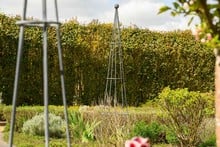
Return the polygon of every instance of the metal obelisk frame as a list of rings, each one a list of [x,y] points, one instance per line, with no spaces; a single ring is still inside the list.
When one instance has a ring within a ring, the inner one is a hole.
[[[120,31],[120,27],[119,20],[118,11],[119,5],[117,4],[115,4],[115,12],[113,30],[112,35],[112,39],[110,44],[110,48],[108,66],[107,77],[106,82],[106,86],[104,96],[104,104],[107,105],[115,106],[119,105],[123,106],[123,107],[127,105],[126,95],[125,80],[123,64],[123,57],[121,45]]]
[[[23,13],[20,21],[16,23],[20,26],[19,42],[18,45],[16,67],[14,84],[13,95],[12,109],[10,127],[9,145],[12,147],[13,143],[14,132],[14,128],[16,113],[16,102],[18,90],[18,86],[20,70],[20,65],[22,57],[22,53],[24,41],[24,31],[25,27],[31,26],[40,27],[42,28],[43,44],[43,87],[44,95],[43,93],[44,100],[44,104],[45,126],[45,147],[49,147],[49,129],[48,100],[48,62],[47,51],[48,53],[47,46],[47,35],[48,37],[47,29],[50,25],[56,28],[57,45],[58,51],[59,65],[61,82],[61,86],[62,96],[64,108],[64,115],[66,123],[66,128],[67,146],[70,147],[70,140],[68,124],[68,116],[65,92],[64,76],[63,69],[62,52],[61,48],[60,31],[60,24],[58,14],[57,0],[54,0],[55,12],[56,20],[54,21],[48,21],[47,18],[47,2],[46,0],[42,0],[42,12],[43,16],[42,20],[38,21],[32,20],[26,20],[27,2],[29,0],[24,0],[23,9]]]

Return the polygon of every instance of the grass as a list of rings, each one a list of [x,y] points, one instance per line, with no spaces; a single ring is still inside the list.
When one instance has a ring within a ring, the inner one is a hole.
[[[14,138],[13,143],[14,144],[19,147],[34,147],[32,146],[37,145],[39,147],[44,147],[44,137],[36,136],[25,135],[25,134],[15,132],[14,134]],[[10,133],[6,132],[4,134],[4,139],[5,141],[9,139],[9,134]]]
[[[15,132],[14,136],[14,140],[13,141],[15,146],[18,147],[44,147],[45,145],[44,139],[45,140],[43,136],[35,136],[27,135],[23,133],[19,133]],[[114,146],[116,145],[109,143],[93,142],[85,143],[77,142],[72,142],[71,146],[74,147],[87,147],[85,146],[94,147],[109,147]],[[52,147],[63,147],[67,146],[67,144],[66,139],[64,139],[50,138],[49,143],[50,143],[49,146]],[[7,132],[5,132],[4,135],[4,139],[5,141],[8,140],[9,133]],[[115,146],[123,146],[123,143],[120,143]]]
[[[44,137],[42,136],[32,136],[21,133],[19,133],[15,132],[14,137],[14,145],[17,147],[43,147],[45,146]],[[125,145],[122,143],[114,144],[103,142],[104,143],[99,142],[95,142],[83,143],[77,142],[79,143],[72,143],[72,147],[108,147],[122,147]],[[63,147],[67,146],[66,141],[66,139],[62,139],[50,138],[50,147]],[[156,144],[152,146],[155,147],[173,147],[172,145],[164,144]],[[7,132],[5,132],[4,135],[4,140],[8,140],[9,133]]]

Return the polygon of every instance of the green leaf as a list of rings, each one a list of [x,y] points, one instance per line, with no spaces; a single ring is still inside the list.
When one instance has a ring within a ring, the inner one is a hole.
[[[173,2],[173,5],[175,9],[179,8],[180,6],[177,2]]]
[[[216,9],[220,8],[219,4],[208,4],[208,8],[211,9]]]
[[[166,12],[166,11],[171,9],[171,8],[167,6],[164,6],[160,8],[158,14],[160,14]]]
[[[171,14],[172,16],[176,16],[178,14],[176,12],[172,11]]]
[[[191,17],[187,25],[190,26],[194,18],[195,17]]]

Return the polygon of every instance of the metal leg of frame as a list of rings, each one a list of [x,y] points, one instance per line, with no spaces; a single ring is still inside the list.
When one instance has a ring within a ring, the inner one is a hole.
[[[68,113],[67,109],[66,96],[65,89],[64,72],[63,64],[62,55],[61,43],[60,34],[60,27],[61,26],[57,25],[56,30],[57,44],[58,50],[59,66],[60,70],[61,86],[62,94],[64,109],[64,113],[66,124],[66,132],[67,142],[67,146],[70,147],[71,144],[70,139],[68,121]],[[57,0],[55,0],[56,21],[59,22],[58,18],[58,13]]]
[[[62,94],[64,109],[64,113],[66,124],[66,129],[67,141],[68,147],[70,147],[70,141],[69,130],[68,123],[69,125],[68,120],[68,113],[67,109],[66,96],[65,91],[64,76],[63,64],[62,59],[62,52],[60,44],[60,34],[58,29],[60,28],[58,26],[57,30],[57,34],[58,46],[58,50],[59,62],[60,72],[61,84]]]
[[[48,100],[49,102],[48,95],[48,59],[47,38],[48,34],[47,29],[49,23],[49,26],[51,22],[47,22],[47,11],[46,0],[42,0],[42,4],[43,10],[42,8],[43,20],[43,24],[42,28],[43,32],[42,34],[43,38],[42,43],[43,41],[43,87],[44,107],[44,114],[45,122],[44,120],[45,134],[45,147],[49,147],[49,119]],[[16,103],[18,88],[18,84],[20,71],[20,67],[22,56],[22,51],[24,40],[24,30],[25,24],[21,24],[20,29],[19,40],[17,56],[16,68],[14,85],[13,96],[11,120],[9,143],[10,147],[12,147],[13,143],[14,132],[14,128],[16,113]],[[59,62],[61,85],[62,94],[64,109],[64,114],[66,122],[66,131],[67,141],[68,147],[70,147],[71,146],[70,139],[68,123],[68,115],[66,99],[65,87],[64,78],[63,68],[62,53],[61,47],[60,30],[60,25],[58,22],[58,17],[57,0],[55,0],[55,7],[56,19],[57,23],[56,32],[58,44],[57,43]],[[24,0],[24,6],[22,18],[21,20],[26,20],[27,0]]]
[[[13,143],[14,131],[15,118],[16,112],[16,104],[17,98],[18,86],[20,71],[20,67],[22,55],[23,42],[24,36],[24,28],[22,25],[20,28],[19,43],[19,45],[17,53],[17,57],[16,66],[15,77],[13,93],[12,110],[11,116],[10,129],[9,146],[12,147]]]
[[[48,54],[47,47],[47,25],[48,24],[44,23],[43,28],[43,82],[44,104],[44,108],[45,124],[45,147],[49,147],[49,125],[48,102],[48,61],[47,52]],[[43,16],[43,20],[46,21],[47,19],[47,9],[46,0],[42,0],[42,7],[43,13],[42,11]]]
[[[48,120],[49,122],[48,107],[48,66],[47,62],[48,64],[47,49],[47,29],[45,25],[43,28],[43,83],[44,81],[43,85],[44,93],[43,91],[44,95],[44,107],[45,123],[45,147],[48,147],[49,145],[49,125]]]
[[[44,107],[45,123],[45,146],[48,147],[49,145],[49,116],[48,111],[49,113],[48,108],[48,66],[47,62],[48,64],[47,55],[47,30],[46,26],[44,26],[43,31],[43,78],[44,84],[43,82],[44,96]]]
[[[14,128],[16,113],[16,104],[17,98],[18,86],[20,71],[20,67],[22,56],[23,50],[22,52],[24,40],[24,26],[21,26],[20,28],[19,39],[18,46],[17,57],[15,73],[14,87],[13,91],[12,106],[11,120],[10,125],[9,143],[9,146],[12,147],[13,145],[14,132]],[[23,11],[22,20],[25,19],[26,19],[27,1],[28,0],[24,0],[24,4]]]

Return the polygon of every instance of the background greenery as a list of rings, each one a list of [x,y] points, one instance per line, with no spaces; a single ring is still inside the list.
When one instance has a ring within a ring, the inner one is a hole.
[[[127,95],[128,105],[137,106],[151,99],[155,98],[162,89],[167,86],[171,88],[187,88],[191,91],[197,91],[206,92],[214,90],[214,75],[214,58],[213,51],[198,42],[196,42],[190,31],[155,32],[145,29],[131,27],[127,28],[122,28],[121,36],[124,53],[124,65],[126,81]],[[93,21],[87,25],[81,25],[75,20],[71,20],[61,25],[62,43],[67,100],[68,104],[99,104],[99,100],[103,98],[106,79],[109,47],[112,29],[111,24],[102,24],[97,21]],[[21,74],[18,98],[18,105],[43,105],[42,74],[42,44],[41,30],[38,28],[27,28],[25,31],[25,41],[23,53],[23,59],[21,67]],[[1,91],[4,104],[11,104],[15,68],[19,29],[15,22],[20,17],[9,17],[0,13],[0,93]],[[58,105],[62,104],[61,93],[58,89],[60,89],[60,82],[55,33],[55,29],[51,28],[48,30],[49,36],[48,40],[49,76],[49,104]]]

